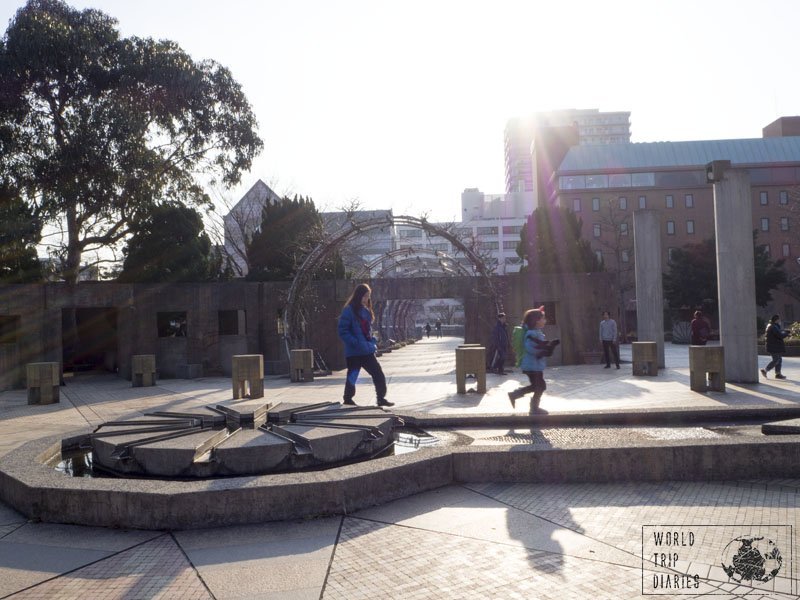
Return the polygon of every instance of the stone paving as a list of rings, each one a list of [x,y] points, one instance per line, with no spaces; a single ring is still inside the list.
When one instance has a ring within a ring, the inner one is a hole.
[[[755,480],[752,473],[743,473],[741,481],[590,484],[485,484],[453,485],[344,516],[194,531],[128,531],[31,522],[0,503],[0,598],[218,598],[286,599],[325,598],[638,598],[655,594],[688,598],[799,598],[796,533],[800,502],[800,480]],[[800,359],[785,359],[786,381],[769,380],[750,385],[728,385],[727,394],[697,394],[688,389],[688,349],[667,345],[667,368],[657,378],[634,378],[628,363],[619,371],[598,365],[551,367],[546,372],[548,387],[541,406],[551,413],[605,409],[787,406],[799,404]],[[155,388],[136,388],[112,375],[68,377],[60,405],[27,406],[24,390],[0,392],[0,456],[30,439],[93,427],[108,420],[135,415],[155,408],[175,410],[231,399],[230,379],[161,380]],[[456,395],[452,348],[460,341],[446,338],[426,340],[381,357],[395,409],[444,414],[491,414],[512,412],[506,396],[524,377],[488,375],[487,394]],[[558,428],[543,426],[487,429],[475,434],[475,443],[542,443],[567,446],[590,434],[610,441],[626,435],[657,439],[669,435],[713,437],[720,433],[697,425],[681,428]],[[730,579],[722,568],[735,537],[764,535],[779,548],[782,562],[777,576],[766,582]],[[343,372],[307,383],[290,384],[286,378],[266,380],[267,400],[339,400],[343,386]],[[665,565],[653,560],[654,540],[664,530],[692,536],[693,544],[655,548],[667,557]],[[369,377],[358,385],[357,403],[373,402]],[[629,347],[623,346],[622,359],[629,358]]]

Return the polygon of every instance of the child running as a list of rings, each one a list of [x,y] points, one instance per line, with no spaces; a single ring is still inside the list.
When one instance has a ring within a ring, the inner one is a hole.
[[[542,306],[537,309],[531,309],[525,312],[522,323],[525,330],[524,345],[525,351],[522,358],[521,369],[529,377],[530,385],[516,389],[508,394],[512,407],[515,407],[516,400],[524,396],[529,392],[533,392],[529,413],[539,412],[539,406],[543,393],[546,389],[546,384],[543,376],[543,372],[546,366],[546,357],[551,355],[555,347],[559,344],[559,339],[547,343],[543,329],[547,321],[544,312],[544,307]]]

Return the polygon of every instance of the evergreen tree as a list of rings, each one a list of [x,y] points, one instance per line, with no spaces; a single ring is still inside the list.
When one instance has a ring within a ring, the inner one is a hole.
[[[150,210],[164,200],[189,204],[208,204],[208,198],[194,176],[199,172],[226,185],[236,184],[262,146],[255,118],[241,89],[228,70],[211,60],[195,61],[172,41],[121,36],[113,18],[95,9],[77,10],[58,0],[29,0],[13,17],[0,43],[0,172],[12,182],[43,223],[61,230],[65,241],[56,253],[63,257],[64,279],[76,283],[82,254],[88,250],[115,246],[127,239],[133,226],[142,221]]]
[[[0,283],[24,283],[42,281],[42,271],[35,247],[41,237],[39,224],[26,204],[6,186],[0,185]]]
[[[211,243],[204,229],[201,215],[195,209],[175,204],[166,204],[154,208],[144,219],[133,225],[134,232],[126,246],[123,267],[118,279],[122,282],[183,282],[206,281],[215,277],[217,264],[211,257]]]
[[[262,213],[262,221],[259,230],[253,235],[247,248],[247,252],[250,262],[250,270],[246,279],[258,281],[287,281],[292,279],[309,252],[325,239],[322,221],[312,199],[295,196],[292,200],[285,198],[276,204],[267,204]],[[344,276],[344,264],[338,254],[330,257],[316,273],[317,278],[335,278]]]
[[[522,258],[528,261],[527,270],[534,273],[590,272],[603,271],[603,264],[596,256],[588,241],[582,238],[582,220],[570,209],[558,206],[554,207],[542,206],[533,211],[521,233],[521,241],[517,251]]]
[[[693,309],[710,304],[717,306],[718,300],[716,250],[715,240],[712,238],[696,244],[691,244],[674,250],[666,273],[663,278],[664,294],[671,308],[687,307]],[[786,273],[783,268],[784,259],[775,261],[770,258],[765,246],[757,244],[757,231],[753,231],[756,305],[764,308],[772,299],[771,291],[787,281]]]

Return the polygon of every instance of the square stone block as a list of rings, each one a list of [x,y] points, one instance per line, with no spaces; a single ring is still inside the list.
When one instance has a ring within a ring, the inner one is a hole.
[[[132,387],[143,387],[154,386],[156,381],[156,357],[151,353],[146,355],[132,355]]]
[[[653,341],[646,341],[642,342],[632,342],[632,359],[633,375],[637,375],[658,376],[658,370],[657,343]]]
[[[690,387],[692,391],[704,392],[709,390],[725,392],[724,348],[721,346],[693,346],[689,346]]]
[[[236,399],[248,396],[251,398],[260,398],[264,396],[264,385],[263,381],[264,377],[263,355],[259,354],[251,355],[234,355],[232,358],[232,376],[233,398]]]
[[[47,404],[58,403],[60,399],[60,364],[57,362],[40,362],[26,364],[26,381],[29,405],[38,404]]]
[[[313,349],[298,349],[290,351],[290,377],[292,382],[309,381],[313,381],[314,377],[313,371],[314,365]]]
[[[456,373],[457,393],[462,394],[466,394],[466,377],[470,374],[474,375],[477,381],[477,389],[478,393],[486,393],[486,366],[485,347],[478,345],[463,345],[456,348]]]

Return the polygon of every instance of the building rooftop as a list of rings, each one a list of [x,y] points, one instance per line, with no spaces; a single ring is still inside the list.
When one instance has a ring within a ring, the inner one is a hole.
[[[765,138],[635,143],[574,146],[570,148],[558,169],[558,173],[618,170],[622,171],[677,167],[702,167],[714,160],[729,160],[735,165],[752,165],[766,163],[800,163],[800,136]]]

